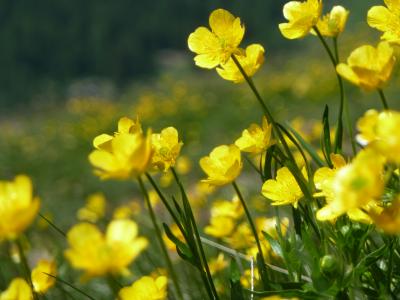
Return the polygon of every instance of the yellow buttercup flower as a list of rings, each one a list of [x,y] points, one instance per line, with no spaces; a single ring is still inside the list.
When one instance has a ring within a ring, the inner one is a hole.
[[[211,31],[205,27],[199,27],[194,32],[189,35],[188,42],[189,49],[197,54],[194,59],[196,64],[200,67],[211,69],[219,65],[227,62],[233,53],[237,52],[238,47],[243,38],[245,30],[239,18],[235,18],[231,13],[223,9],[217,9],[212,12],[209,18],[209,23]]]
[[[115,178],[116,179],[126,179],[132,177],[138,176],[147,170],[151,161],[152,152],[151,141],[151,133],[150,129],[144,137],[139,123],[126,118],[120,118],[118,125],[118,132],[113,136],[105,134],[99,135],[94,139],[93,144],[96,149],[89,156],[89,160],[95,168],[95,173],[103,179]]]
[[[217,238],[221,238],[226,237],[231,235],[235,227],[235,222],[232,218],[224,216],[214,216],[216,217],[211,217],[210,221],[210,225],[209,225],[204,228],[204,232],[207,234]]]
[[[383,191],[384,183],[382,176],[385,159],[377,153],[371,149],[366,149],[359,152],[351,163],[338,169],[330,173],[325,170],[321,171],[325,173],[326,177],[320,174],[315,177],[317,188],[322,189],[322,195],[326,197],[327,204],[317,212],[317,219],[321,221],[332,220],[343,214],[347,213],[350,218],[366,223],[370,223],[370,217],[363,211],[379,211],[379,207],[377,206],[376,199],[380,197]]]
[[[301,38],[307,35],[311,31],[312,27],[316,25],[321,15],[322,9],[322,1],[318,0],[308,0],[304,2],[296,1],[291,1],[285,4],[283,8],[283,12],[284,16],[289,22],[279,24],[279,28],[283,36],[289,39],[294,39]]]
[[[389,206],[384,208],[382,212],[378,213],[371,213],[372,218],[377,227],[381,228],[385,233],[390,234],[400,234],[400,199],[399,197],[393,201],[393,203]]]
[[[217,257],[210,260],[209,264],[209,268],[212,275],[213,275],[227,268],[228,264],[229,264],[227,260],[226,261],[223,253],[219,253]]]
[[[81,221],[88,221],[94,223],[105,216],[106,210],[106,200],[103,194],[101,193],[90,194],[86,201],[86,205],[78,210],[77,214],[77,218]]]
[[[356,85],[357,85],[366,90],[372,90],[381,88],[390,78],[395,61],[395,58],[393,54],[393,48],[386,42],[380,42],[376,48],[370,45],[364,45],[354,50],[347,59],[347,64],[341,63],[337,65],[336,69],[339,75]]]
[[[331,37],[335,37],[344,31],[345,26],[348,18],[349,12],[348,10],[341,6],[334,6],[331,11],[331,12],[323,16],[318,22],[316,26],[320,32],[324,36]],[[313,31],[312,32],[313,34],[317,34]]]
[[[373,6],[368,12],[367,22],[371,27],[375,28],[385,33],[381,37],[381,39],[393,43],[400,44],[400,2],[397,0],[385,0],[386,6]]]
[[[396,111],[384,111],[379,113],[375,110],[370,110],[365,113],[363,117],[358,120],[357,125],[360,132],[357,136],[357,141],[364,146],[369,145],[367,146],[374,149],[379,153],[387,158],[390,162],[400,163],[400,137],[398,133],[400,126],[400,113]]]
[[[235,180],[240,173],[242,166],[241,156],[240,149],[235,145],[223,145],[217,147],[213,149],[209,156],[203,157],[200,161],[200,165],[203,170],[208,176],[208,178],[201,181],[211,185],[220,186],[230,183]]]
[[[271,205],[286,205],[290,204],[297,208],[298,202],[303,196],[303,193],[297,183],[295,178],[292,174],[287,167],[281,167],[277,172],[276,179],[270,179],[264,182],[262,189],[262,194],[267,198],[273,201]],[[306,175],[305,169],[303,169],[303,174]]]
[[[251,124],[249,128],[244,130],[241,137],[235,141],[235,145],[239,147],[241,151],[250,153],[254,154],[258,154],[264,151],[274,143],[271,133],[272,131],[272,125],[268,123],[267,119],[263,116],[262,123],[262,128],[257,124]]]
[[[131,299],[140,300],[163,300],[167,299],[167,287],[168,281],[166,276],[160,276],[156,278],[153,278],[149,276],[143,276],[138,280],[134,282],[131,286],[122,288],[119,292],[119,298],[122,300],[133,300]]]
[[[247,249],[254,246],[255,244],[255,239],[251,229],[248,223],[247,222],[243,222],[238,225],[230,236],[223,239],[233,248],[236,249]]]
[[[8,288],[4,291],[0,293],[0,300],[32,300],[33,298],[33,294],[31,288],[27,282],[24,279],[20,278],[16,278],[14,279],[13,279]]]
[[[175,165],[176,160],[179,155],[183,143],[179,141],[178,132],[174,127],[168,127],[163,129],[160,134],[152,134],[152,146],[154,153],[152,159],[152,165],[156,168],[163,171],[167,171],[170,167]]]
[[[69,260],[73,267],[86,271],[85,277],[87,278],[104,275],[109,273],[118,274],[128,273],[127,267],[148,245],[147,239],[143,237],[138,237],[138,227],[136,223],[130,220],[124,219],[111,221],[107,227],[105,236],[95,225],[88,223],[81,223],[76,225],[68,232],[67,236],[69,247],[64,253],[66,258]]]
[[[264,49],[261,45],[257,44],[252,44],[245,49],[241,49],[235,55],[240,64],[248,77],[252,77],[258,70],[264,62]],[[219,75],[224,79],[231,81],[235,83],[242,83],[245,79],[242,74],[235,62],[234,62],[232,58],[227,61],[227,62],[216,69]]]
[[[35,292],[43,294],[47,292],[55,283],[56,279],[46,274],[56,276],[57,272],[55,261],[44,259],[41,260],[39,260],[36,266],[31,273],[32,282]]]
[[[40,204],[39,198],[33,196],[33,189],[31,179],[24,175],[17,175],[13,181],[0,181],[0,240],[5,239],[14,239],[28,227],[32,223],[38,212]]]

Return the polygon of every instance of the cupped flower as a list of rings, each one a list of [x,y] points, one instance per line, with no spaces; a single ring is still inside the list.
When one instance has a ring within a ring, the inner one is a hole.
[[[122,288],[119,292],[119,298],[122,300],[131,300],[133,299],[138,300],[163,300],[167,299],[167,288],[168,280],[166,276],[159,276],[155,278],[148,276],[143,276],[138,280],[134,282],[131,286]]]
[[[32,300],[33,298],[33,294],[31,288],[27,282],[23,279],[18,277],[12,280],[12,281],[6,290],[0,293],[0,300]]]
[[[242,165],[240,149],[235,145],[222,145],[213,149],[209,156],[203,157],[200,161],[200,165],[203,171],[208,175],[207,179],[202,180],[202,182],[207,183],[211,185],[217,186],[221,186],[233,182],[240,173],[242,168]]]
[[[95,223],[100,219],[101,219],[105,216],[106,212],[106,200],[105,196],[101,193],[96,193],[89,195],[86,201],[86,205],[78,210],[77,214],[77,218],[81,221],[86,221],[90,222]]]
[[[371,216],[376,226],[381,229],[388,234],[396,235],[400,234],[400,199],[398,196],[390,205],[384,208],[382,212],[376,213],[371,213]]]
[[[68,232],[67,236],[69,247],[64,254],[74,268],[80,269],[85,271],[85,278],[89,278],[109,274],[125,274],[130,272],[127,269],[128,265],[148,246],[148,239],[138,236],[138,227],[136,223],[128,219],[112,220],[107,227],[105,236],[95,225],[88,223],[81,223],[76,225]]]
[[[258,70],[264,62],[264,54],[265,50],[261,45],[257,44],[253,44],[244,49],[240,49],[235,55],[241,66],[248,77],[252,77]],[[242,74],[235,62],[230,58],[227,62],[216,69],[218,74],[224,79],[236,83],[242,83],[245,79]]]
[[[288,21],[288,23],[283,23],[279,24],[279,28],[283,36],[288,39],[294,39],[301,38],[305,36],[311,31],[312,27],[317,24],[322,12],[322,1],[318,0],[308,0],[304,2],[296,1],[291,1],[285,4],[283,8],[283,12],[284,16]]]
[[[381,37],[381,39],[386,41],[400,45],[400,2],[397,0],[384,0],[387,7],[383,6],[373,6],[368,12],[367,21],[370,26],[384,33]]]
[[[386,42],[380,42],[376,48],[370,45],[364,45],[354,50],[347,59],[347,64],[343,63],[338,64],[336,68],[339,75],[356,85],[368,91],[381,88],[390,78],[395,61],[395,57],[393,53],[393,48]]]
[[[235,17],[229,12],[223,9],[216,9],[211,14],[209,18],[209,23],[211,31],[205,27],[200,27],[190,34],[188,40],[188,46],[191,51],[197,54],[194,59],[196,64],[200,67],[211,69],[219,65],[227,62],[231,55],[237,51],[239,45],[243,38],[245,30],[241,23],[240,18]]]
[[[272,138],[272,125],[268,123],[267,119],[264,116],[262,122],[262,128],[257,124],[251,124],[250,127],[242,132],[242,136],[235,141],[235,145],[239,147],[242,152],[248,152],[253,154],[257,154],[261,153],[271,146],[274,142]]]
[[[95,174],[104,179],[114,178],[115,179],[125,179],[138,176],[146,171],[149,167],[152,155],[151,138],[151,132],[149,129],[146,135],[143,134],[140,124],[125,117],[119,120],[118,127],[118,131],[113,136],[106,134],[99,135],[94,139],[93,144],[96,149],[89,156],[89,160],[95,168]]]
[[[322,17],[318,22],[316,26],[320,33],[324,36],[331,37],[335,37],[344,31],[345,26],[347,22],[349,11],[344,8],[345,7],[339,6],[334,6],[330,12]],[[313,29],[311,33],[316,34]]]
[[[35,292],[42,294],[46,293],[51,287],[55,284],[56,280],[53,276],[57,276],[57,270],[55,262],[52,260],[43,259],[39,260],[35,268],[31,271],[31,276],[33,287]]]
[[[315,176],[317,188],[322,190],[322,195],[326,197],[327,204],[317,212],[317,219],[321,221],[333,220],[343,214],[347,213],[350,218],[361,222],[370,223],[370,217],[364,212],[373,211],[379,211],[377,204],[377,199],[381,196],[384,187],[383,174],[385,159],[372,149],[366,149],[359,152],[351,163],[341,167],[330,173],[323,171],[326,175],[324,179],[323,173]]]
[[[167,127],[158,134],[152,134],[152,146],[154,153],[152,157],[152,164],[155,168],[163,171],[167,171],[170,167],[175,165],[177,158],[179,155],[183,142],[179,141],[178,132],[174,127]]]
[[[26,230],[33,221],[39,211],[40,202],[39,198],[33,196],[33,189],[31,179],[25,175],[17,175],[13,181],[0,181],[0,240],[5,239],[13,239]]]
[[[400,163],[400,138],[399,134],[400,122],[400,112],[387,110],[382,112],[378,112],[375,110],[370,110],[365,113],[363,117],[358,120],[357,125],[359,132],[357,136],[357,141],[364,146],[368,145],[369,148],[372,148],[390,161],[396,163]]]
[[[287,167],[281,167],[277,172],[276,178],[265,181],[262,187],[262,193],[264,196],[272,201],[272,205],[286,205],[290,204],[297,208],[298,202],[303,196],[303,193],[300,188],[294,176]],[[305,176],[306,174],[305,169],[303,169],[302,172]]]

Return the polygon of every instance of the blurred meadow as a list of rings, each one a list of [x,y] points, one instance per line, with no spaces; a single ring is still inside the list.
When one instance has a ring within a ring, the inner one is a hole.
[[[11,179],[17,174],[27,174],[32,178],[36,193],[41,199],[41,212],[66,232],[78,219],[77,211],[84,206],[87,198],[94,193],[103,193],[107,202],[106,220],[111,219],[114,210],[128,207],[135,221],[139,223],[142,236],[153,230],[146,215],[140,211],[145,210],[136,182],[102,181],[94,175],[88,159],[94,137],[104,132],[113,133],[120,117],[140,118],[144,128],[151,127],[155,133],[167,126],[175,126],[184,144],[177,167],[191,193],[199,227],[207,226],[211,204],[216,199],[232,199],[234,189],[227,188],[216,192],[206,190],[197,183],[203,176],[198,163],[199,158],[208,154],[216,145],[232,143],[250,123],[260,122],[263,115],[247,86],[222,80],[217,73],[194,67],[192,54],[187,48],[187,36],[200,24],[206,24],[208,15],[215,8],[222,7],[230,10],[246,24],[246,40],[263,44],[266,51],[264,65],[253,79],[278,120],[287,122],[315,144],[319,145],[322,114],[325,105],[329,105],[331,124],[335,124],[338,100],[337,81],[328,57],[317,39],[313,36],[294,41],[285,40],[279,33],[278,24],[283,21],[282,8],[285,1],[246,0],[226,1],[165,0],[100,2],[96,1],[10,1],[4,0],[0,14],[0,39],[2,46],[0,52],[0,179]],[[381,0],[358,1],[323,1],[327,8],[340,3],[350,10],[348,30],[340,37],[339,43],[341,62],[358,45],[369,42],[375,44],[380,34],[366,25],[366,13],[372,5],[381,5]],[[364,92],[346,82],[345,87],[351,119],[356,120],[368,107],[380,108],[378,94]],[[252,201],[252,210],[269,214],[266,203],[253,183],[258,180],[250,165],[245,163],[239,182],[246,182],[244,192]],[[38,217],[32,229],[32,239],[43,243],[43,251],[61,251],[50,246],[50,240],[64,244],[62,237]],[[157,254],[158,245],[152,242],[143,255],[146,259],[135,261],[131,268],[136,275],[149,273],[163,264]],[[395,87],[400,85],[400,74],[397,67],[391,82],[385,91],[393,109],[400,108],[396,98]],[[100,299],[107,299],[109,291],[98,279],[91,282],[88,288]],[[170,222],[161,205],[156,205],[158,197],[151,193],[158,215],[163,222]],[[59,271],[66,278],[73,278],[75,273],[68,269],[64,262]],[[159,175],[162,185],[174,192],[168,175]],[[3,268],[0,290],[5,289],[4,270],[16,272],[9,266]],[[190,272],[190,266],[178,261],[186,272]],[[192,299],[203,299],[199,290]],[[350,146],[345,144],[345,152],[350,152]]]

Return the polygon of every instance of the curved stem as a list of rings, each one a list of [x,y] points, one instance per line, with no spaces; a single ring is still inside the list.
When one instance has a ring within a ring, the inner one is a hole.
[[[385,95],[382,89],[378,89],[378,92],[380,96],[383,106],[385,110],[388,110],[389,108]]]
[[[260,241],[257,232],[256,228],[251,216],[250,212],[238,186],[236,182],[234,181],[233,180],[232,184],[239,199],[240,200],[243,207],[250,226],[256,242],[259,254],[260,259],[264,268],[266,265]]]
[[[161,247],[163,254],[167,264],[168,269],[171,275],[172,280],[179,299],[183,299],[182,293],[180,288],[176,274],[174,270],[172,262],[170,258],[162,237],[161,231],[156,221],[156,219],[155,214],[150,201],[148,193],[140,176],[138,178],[138,182],[143,195],[145,199],[146,204],[148,208],[150,217],[153,224],[154,230],[155,228],[157,238]]]
[[[26,274],[26,279],[30,286],[32,291],[33,298],[36,300],[40,299],[38,297],[38,296],[34,290],[33,281],[32,283],[31,275],[31,271],[28,264],[23,248],[20,238],[19,236],[16,240],[16,245],[18,249],[19,255]]]

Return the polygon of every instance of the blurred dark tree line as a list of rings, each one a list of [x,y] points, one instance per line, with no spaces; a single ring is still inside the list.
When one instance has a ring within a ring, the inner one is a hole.
[[[249,39],[256,38],[263,40],[273,31],[273,25],[277,18],[281,18],[281,9],[283,1],[252,1],[250,6],[248,1],[184,0],[119,0],[115,1],[95,0],[2,0],[0,8],[0,102],[4,104],[27,100],[37,88],[51,82],[67,82],[71,79],[92,76],[108,78],[120,84],[126,80],[154,72],[154,54],[161,49],[185,49],[188,34],[200,24],[204,24],[211,10],[218,7],[230,9],[245,20]]]
[[[33,93],[50,82],[65,83],[72,79],[92,76],[109,79],[119,84],[136,77],[154,73],[154,56],[159,50],[166,49],[186,50],[188,34],[201,24],[205,25],[210,11],[222,6],[242,18],[246,24],[246,39],[252,42],[256,41],[268,44],[268,48],[279,47],[284,41],[279,34],[277,23],[282,20],[282,7],[286,0],[178,0],[119,0],[115,1],[97,0],[0,0],[0,103],[7,106],[13,103],[28,101]]]

